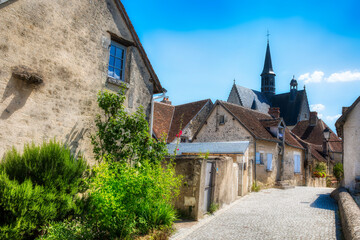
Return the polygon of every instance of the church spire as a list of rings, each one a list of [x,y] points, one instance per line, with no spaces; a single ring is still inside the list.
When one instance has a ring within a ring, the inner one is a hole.
[[[268,98],[271,98],[274,94],[275,96],[275,77],[276,75],[273,70],[271,58],[269,43],[269,36],[270,34],[268,32],[267,37],[268,37],[267,42],[267,46],[266,50],[264,66],[263,70],[261,74],[261,92],[265,94]]]

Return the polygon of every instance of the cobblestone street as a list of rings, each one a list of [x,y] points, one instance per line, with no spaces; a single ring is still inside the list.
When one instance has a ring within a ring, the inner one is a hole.
[[[337,210],[337,203],[329,196],[333,189],[325,188],[296,187],[296,188],[287,190],[273,189],[267,189],[257,193],[252,193],[239,200],[228,209],[219,213],[207,222],[193,226],[186,236],[178,237],[176,239],[236,239],[341,239],[341,234]]]

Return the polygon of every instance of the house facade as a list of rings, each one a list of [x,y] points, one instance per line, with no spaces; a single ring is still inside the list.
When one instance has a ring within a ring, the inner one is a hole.
[[[349,107],[344,107],[342,116],[338,119],[335,125],[339,136],[343,138],[343,157],[344,177],[344,181],[345,187],[349,189],[351,192],[360,193],[360,128],[360,97],[358,97],[356,101]]]
[[[27,142],[41,143],[43,141],[55,138],[64,142],[76,153],[83,152],[86,158],[91,159],[92,153],[89,135],[94,124],[94,117],[99,111],[97,104],[97,93],[102,89],[117,92],[122,88],[127,96],[126,109],[132,113],[142,105],[149,117],[152,95],[164,91],[156,75],[125,10],[120,0],[90,1],[68,1],[22,0],[20,1],[1,1],[0,6],[0,90],[1,97],[0,112],[0,157],[13,146],[19,149]]]
[[[292,136],[286,127],[282,119],[277,116],[273,117],[269,115],[234,104],[221,101],[217,101],[209,115],[197,132],[194,137],[194,142],[213,142],[236,141],[249,141],[249,174],[251,177],[249,184],[249,189],[255,180],[261,185],[268,187],[274,186],[277,182],[287,182],[293,185],[305,185],[304,171],[304,149],[300,143]]]

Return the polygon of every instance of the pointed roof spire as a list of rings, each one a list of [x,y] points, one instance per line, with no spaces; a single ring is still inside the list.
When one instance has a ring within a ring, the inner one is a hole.
[[[266,54],[265,58],[264,67],[261,75],[268,74],[272,74],[276,75],[275,74],[273,70],[271,58],[269,43],[269,39],[268,38],[267,45]],[[267,36],[269,37],[270,34],[268,32]]]

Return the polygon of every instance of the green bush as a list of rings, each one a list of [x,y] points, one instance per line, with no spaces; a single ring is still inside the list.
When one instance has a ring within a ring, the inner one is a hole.
[[[170,227],[176,218],[176,212],[171,204],[172,200],[177,194],[177,189],[180,183],[179,178],[175,178],[175,172],[173,167],[170,163],[167,168],[163,168],[161,164],[155,163],[143,162],[140,167],[134,168],[125,163],[102,163],[94,169],[96,176],[92,179],[89,198],[92,207],[89,211],[89,218],[97,229],[105,231],[109,234],[109,238],[119,237],[122,238],[127,238],[135,234],[145,234],[154,229],[165,226]]]
[[[211,203],[209,209],[209,213],[212,214],[218,210],[219,206],[219,204],[213,203]]]
[[[320,162],[321,163],[317,163],[314,170],[318,172],[322,172],[326,173],[327,166],[326,163]]]
[[[101,237],[106,234],[100,232],[94,231],[93,226],[87,222],[79,218],[71,220],[67,220],[60,222],[53,222],[43,228],[44,235],[39,237],[38,240],[82,240],[98,239],[102,239]]]
[[[255,192],[259,192],[261,188],[260,185],[258,185],[257,181],[253,181],[253,182],[251,190]]]
[[[0,239],[34,239],[39,232],[40,227],[52,220],[62,220],[70,215],[79,213],[81,212],[78,194],[86,189],[84,182],[85,170],[88,168],[86,162],[81,158],[77,159],[72,156],[69,149],[54,141],[47,143],[43,143],[39,148],[33,144],[25,146],[23,155],[19,153],[14,149],[6,154],[0,165]]]
[[[343,168],[343,164],[341,163],[336,163],[333,169],[334,176],[336,177],[337,181],[339,181],[339,182],[343,179],[344,173]]]

